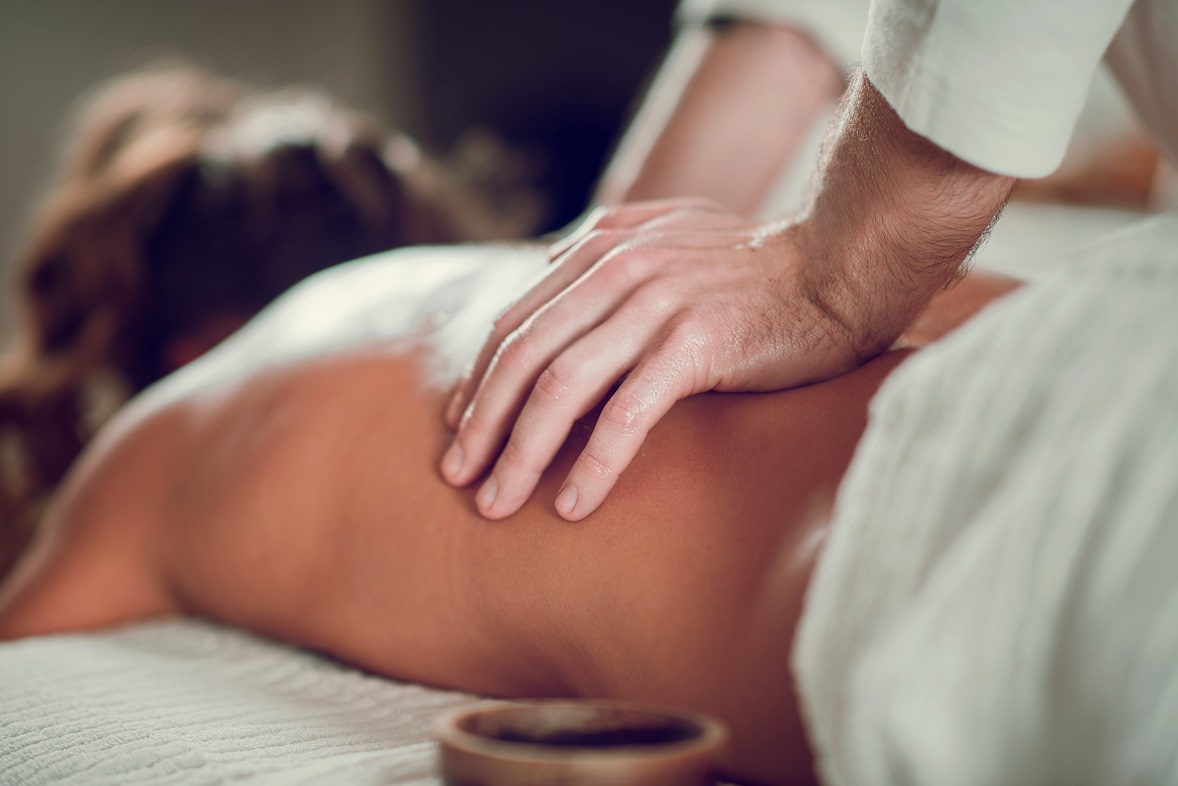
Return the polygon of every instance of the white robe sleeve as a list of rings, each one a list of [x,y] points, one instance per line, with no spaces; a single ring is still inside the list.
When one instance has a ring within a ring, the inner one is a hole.
[[[1132,4],[1130,0],[872,0],[861,56],[868,77],[910,128],[965,161],[994,173],[1027,178],[1047,175],[1060,164],[1097,67]]]

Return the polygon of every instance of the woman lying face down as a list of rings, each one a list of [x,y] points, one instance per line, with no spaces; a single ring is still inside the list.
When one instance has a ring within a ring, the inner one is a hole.
[[[547,261],[542,251],[472,246],[398,251],[330,270],[297,287],[221,347],[144,392],[114,418],[71,469],[28,550],[0,590],[0,639],[90,629],[162,615],[196,614],[312,648],[385,676],[503,697],[608,697],[660,702],[711,712],[731,725],[730,778],[747,783],[812,782],[811,758],[787,663],[811,568],[822,547],[827,507],[866,424],[867,405],[879,384],[911,350],[896,350],[838,379],[783,393],[704,395],[684,401],[657,427],[607,503],[589,519],[573,526],[556,517],[552,501],[590,426],[576,428],[528,506],[505,521],[489,523],[475,512],[472,491],[454,490],[436,477],[437,462],[448,441],[440,410],[458,371],[477,349],[492,317]],[[1014,284],[972,276],[936,303],[907,337],[915,344],[937,337]]]

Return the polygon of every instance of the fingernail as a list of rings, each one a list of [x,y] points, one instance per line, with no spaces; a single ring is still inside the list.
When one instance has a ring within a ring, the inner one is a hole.
[[[498,486],[496,478],[492,475],[483,485],[476,496],[476,504],[480,510],[485,512],[489,511],[497,496]]]
[[[446,410],[445,417],[448,426],[452,429],[456,427],[461,415],[461,404],[462,400],[460,392],[451,397]]]
[[[555,507],[560,514],[566,516],[571,513],[576,504],[578,495],[575,487],[571,485],[567,485],[560,492],[555,502]]]
[[[441,467],[443,475],[449,480],[455,480],[462,468],[463,460],[463,451],[458,443],[454,442],[444,456]]]

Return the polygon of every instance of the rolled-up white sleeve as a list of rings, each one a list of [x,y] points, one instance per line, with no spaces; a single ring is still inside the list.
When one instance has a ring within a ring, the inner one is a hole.
[[[911,129],[970,164],[995,173],[1026,178],[1045,176],[1059,166],[1098,65],[1134,0],[872,0],[861,57],[867,76]]]

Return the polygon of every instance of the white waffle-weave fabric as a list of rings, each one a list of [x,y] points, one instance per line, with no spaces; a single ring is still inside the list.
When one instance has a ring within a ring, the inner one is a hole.
[[[988,310],[949,338],[904,363],[873,400],[869,426],[837,498],[830,537],[811,584],[794,654],[794,667],[823,782],[829,786],[907,784],[1178,784],[1178,372],[1178,218],[1165,218],[1108,239]]]

